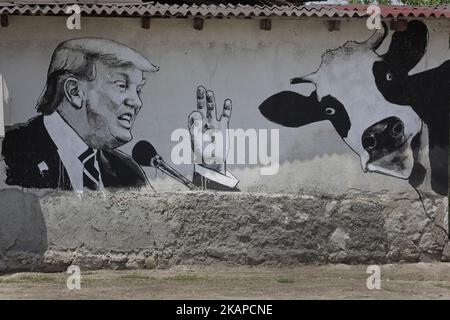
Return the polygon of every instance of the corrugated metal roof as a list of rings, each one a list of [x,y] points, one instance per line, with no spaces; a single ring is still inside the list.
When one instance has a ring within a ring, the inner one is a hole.
[[[175,4],[166,4],[155,2],[150,2],[96,3],[91,3],[71,1],[59,1],[59,2],[36,4],[13,2],[0,2],[0,14],[31,15],[55,15],[66,14],[65,10],[68,5],[78,3],[83,14],[92,15],[135,16],[184,17],[191,16],[218,17],[341,17],[365,17],[369,16],[366,11],[367,6],[363,5],[312,5],[306,6],[280,5],[237,5],[227,4],[209,5],[185,4],[181,5]],[[428,7],[410,6],[380,6],[382,18],[405,17],[450,18],[450,5]]]

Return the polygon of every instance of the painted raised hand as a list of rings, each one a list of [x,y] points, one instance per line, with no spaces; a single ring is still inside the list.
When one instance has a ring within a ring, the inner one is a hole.
[[[197,110],[192,112],[189,116],[188,121],[188,125],[190,133],[192,146],[195,158],[195,162],[203,165],[208,168],[224,174],[226,171],[226,160],[228,153],[227,137],[230,118],[232,110],[232,102],[229,98],[224,101],[222,112],[218,115],[213,91],[207,90],[202,86],[198,86],[196,94],[197,104]]]

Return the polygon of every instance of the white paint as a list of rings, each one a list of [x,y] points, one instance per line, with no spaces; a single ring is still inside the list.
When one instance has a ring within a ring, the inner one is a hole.
[[[83,190],[83,174],[84,168],[83,163],[79,160],[79,156],[85,152],[88,148],[88,147],[68,124],[63,119],[56,111],[50,115],[44,117],[44,125],[49,135],[56,146],[58,154],[67,171],[73,190],[78,192]],[[95,160],[95,166],[99,171],[97,160]]]
[[[347,43],[346,45],[328,54],[319,70],[313,76],[317,89],[317,95],[320,102],[324,96],[331,95],[344,105],[350,119],[351,125],[348,135],[343,140],[360,158],[362,170],[366,172],[378,172],[405,179],[410,176],[414,162],[412,150],[410,146],[412,138],[422,129],[422,121],[410,106],[403,106],[390,103],[386,101],[381,93],[377,88],[372,70],[373,63],[382,59],[366,44]],[[403,163],[406,166],[402,169],[396,168],[392,169],[379,165],[375,162],[369,163],[369,153],[363,148],[362,137],[365,130],[381,120],[394,116],[403,121],[406,142],[401,152],[405,159]]]
[[[5,134],[4,121],[4,103],[3,84],[3,78],[1,74],[0,75],[0,138],[3,138]]]
[[[43,161],[39,163],[38,166],[39,170],[41,174],[44,174],[44,172],[49,170],[48,166],[46,162]]]

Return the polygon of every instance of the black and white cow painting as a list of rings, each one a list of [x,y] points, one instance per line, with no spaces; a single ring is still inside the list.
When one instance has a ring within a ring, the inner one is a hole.
[[[428,41],[428,29],[422,21],[409,21],[406,30],[393,33],[389,48],[385,54],[379,55],[376,51],[385,39],[389,31],[385,24],[364,42],[349,41],[338,48],[324,53],[317,71],[291,80],[291,84],[310,83],[314,84],[316,90],[308,97],[292,91],[280,92],[266,99],[259,107],[261,113],[270,121],[289,127],[298,127],[320,121],[329,120],[343,141],[359,156],[363,172],[375,172],[407,180],[416,189],[431,190],[445,196],[448,192],[447,181],[450,90],[450,60],[446,61],[436,68],[409,75],[409,71],[420,61],[426,52]]]

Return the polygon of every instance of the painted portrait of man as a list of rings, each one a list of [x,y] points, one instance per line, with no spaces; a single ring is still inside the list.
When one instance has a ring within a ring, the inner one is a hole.
[[[146,74],[160,70],[141,54],[125,45],[108,39],[90,38],[80,38],[62,42],[54,50],[48,71],[45,88],[37,103],[36,109],[39,115],[22,124],[17,124],[7,129],[2,148],[2,153],[6,166],[6,184],[31,188],[45,188],[80,191],[85,189],[96,190],[107,188],[139,188],[149,184],[144,171],[131,157],[116,149],[133,139],[132,130],[137,116],[143,105],[141,94],[146,81]],[[201,164],[194,167],[194,184],[201,186],[207,185],[210,189],[235,190],[238,180],[225,170]],[[213,92],[200,87],[197,90],[197,111],[192,115],[206,118],[215,108]],[[227,104],[230,108],[225,110],[223,120],[228,124],[231,111],[231,99]]]

